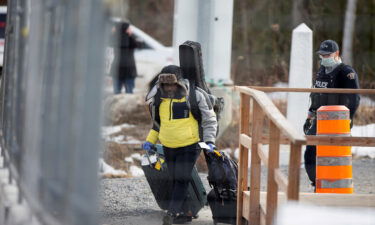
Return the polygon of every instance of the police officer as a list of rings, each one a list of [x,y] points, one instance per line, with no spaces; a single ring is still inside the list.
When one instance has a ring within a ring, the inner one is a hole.
[[[315,80],[313,84],[313,88],[339,88],[358,89],[359,85],[358,76],[354,69],[348,65],[342,63],[339,53],[339,46],[334,40],[326,40],[321,43],[319,50],[317,52],[321,60],[319,69]],[[320,106],[331,105],[345,105],[350,111],[351,126],[352,128],[354,114],[358,107],[360,99],[359,94],[339,94],[315,93],[311,93],[310,98],[311,104],[308,111],[308,116],[304,126],[304,131],[306,135],[316,135],[316,112]],[[315,186],[316,168],[316,146],[306,146],[306,150],[304,156],[305,164],[305,168],[309,178],[311,181],[313,186]]]

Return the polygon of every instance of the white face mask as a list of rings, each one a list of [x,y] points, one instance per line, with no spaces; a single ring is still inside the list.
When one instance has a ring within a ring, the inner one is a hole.
[[[335,57],[324,58],[320,56],[321,60],[321,65],[325,67],[332,67],[339,63],[340,62],[338,62],[333,58]]]

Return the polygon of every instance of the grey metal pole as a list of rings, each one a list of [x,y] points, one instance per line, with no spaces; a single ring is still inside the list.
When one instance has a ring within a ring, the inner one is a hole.
[[[14,174],[22,196],[30,207],[32,213],[44,224],[97,224],[97,188],[98,180],[97,173],[99,144],[99,134],[101,122],[101,109],[102,79],[104,72],[104,45],[106,38],[106,18],[101,0],[88,1],[84,0],[32,0],[25,1],[13,0],[8,2],[8,18],[6,40],[6,52],[1,94],[1,146],[10,160],[11,174]]]

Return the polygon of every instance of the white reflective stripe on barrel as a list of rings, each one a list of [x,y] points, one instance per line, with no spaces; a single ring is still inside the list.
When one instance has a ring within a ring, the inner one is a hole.
[[[348,179],[330,180],[325,180],[321,179],[316,181],[317,188],[353,188],[353,183],[352,179]]]
[[[319,166],[348,166],[352,165],[352,158],[351,156],[343,157],[322,157],[318,156],[317,158],[316,165]]]
[[[317,116],[318,120],[346,120],[350,118],[349,113],[349,111],[318,111]]]

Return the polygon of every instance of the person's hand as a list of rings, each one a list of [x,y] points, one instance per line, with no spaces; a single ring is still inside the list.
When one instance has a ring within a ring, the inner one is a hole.
[[[312,124],[312,122],[310,118],[307,118],[303,126],[303,130],[305,134],[306,136]]]
[[[130,36],[131,36],[133,32],[131,28],[130,29],[130,25],[126,31],[126,33]]]
[[[153,147],[155,146],[151,143],[147,141],[142,144],[142,148],[148,152],[149,153],[153,152]]]
[[[210,149],[207,149],[208,154],[209,153],[213,153],[216,148],[216,147],[213,143],[209,142],[206,144],[208,145]]]

